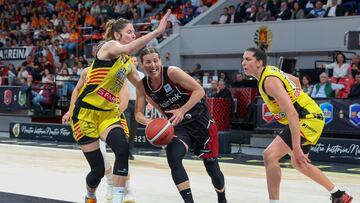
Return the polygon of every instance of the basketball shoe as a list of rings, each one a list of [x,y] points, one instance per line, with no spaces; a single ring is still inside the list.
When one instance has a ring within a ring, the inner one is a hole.
[[[127,190],[126,188],[124,197],[123,202],[124,203],[135,203],[135,200],[133,195],[131,191],[132,190]]]
[[[85,197],[85,203],[97,203],[97,202],[96,198]]]
[[[353,197],[349,195],[348,195],[344,190],[342,196],[336,198],[336,197],[331,196],[332,203],[351,203],[353,198]]]

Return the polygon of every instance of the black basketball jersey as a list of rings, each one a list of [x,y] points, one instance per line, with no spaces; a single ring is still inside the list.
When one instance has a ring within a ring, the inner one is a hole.
[[[178,84],[173,83],[167,73],[168,67],[163,67],[161,75],[162,75],[161,80],[161,84],[159,88],[155,90],[152,89],[150,85],[150,78],[147,76],[142,79],[146,93],[154,102],[158,104],[161,109],[165,112],[166,111],[180,108],[182,106],[189,100],[191,92],[182,87]],[[185,113],[184,119],[190,119],[202,114],[207,111],[207,107],[202,100],[198,102],[190,111]],[[173,115],[169,114],[165,114],[169,118]]]

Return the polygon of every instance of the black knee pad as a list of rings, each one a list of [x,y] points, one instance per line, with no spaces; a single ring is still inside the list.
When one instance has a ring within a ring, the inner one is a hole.
[[[220,190],[224,188],[225,181],[224,180],[224,176],[220,169],[218,161],[218,159],[204,159],[203,162],[205,166],[207,172],[211,178],[213,185],[216,189]]]
[[[113,174],[123,176],[127,176],[128,174],[128,164],[129,150],[129,146],[125,136],[125,133],[123,129],[119,127],[114,127],[116,128],[111,129],[107,136],[106,142],[108,145],[113,151],[115,155],[115,162],[113,170]]]
[[[172,142],[171,143],[167,145],[167,159],[169,166],[171,170],[172,177],[176,185],[177,185],[188,180],[188,177],[184,167],[183,168],[182,159],[184,158],[186,151],[186,149],[184,145],[178,138],[174,138]]]
[[[89,187],[92,188],[96,188],[99,184],[104,175],[105,172],[104,159],[100,150],[101,149],[97,149],[97,150],[90,152],[84,152],[84,154],[90,166],[91,170],[88,174],[86,178],[86,182]]]

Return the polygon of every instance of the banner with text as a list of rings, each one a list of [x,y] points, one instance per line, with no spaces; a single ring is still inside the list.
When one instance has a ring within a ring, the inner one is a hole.
[[[310,151],[310,159],[313,160],[325,161],[336,162],[342,162],[355,164],[356,163],[360,163],[360,140],[350,139],[323,138],[320,138],[317,144],[312,147]]]
[[[16,47],[4,48],[0,48],[0,58],[2,58],[2,60],[26,60],[27,56],[29,56],[33,47],[34,46],[25,46],[21,47]]]
[[[41,140],[53,141],[70,142],[75,142],[72,135],[71,127],[68,125],[57,124],[47,123],[21,123],[11,122],[10,125],[10,138],[30,139]]]

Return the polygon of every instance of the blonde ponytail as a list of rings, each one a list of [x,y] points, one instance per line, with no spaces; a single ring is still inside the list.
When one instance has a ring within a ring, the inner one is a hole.
[[[126,25],[130,23],[128,20],[121,18],[116,20],[115,19],[111,19],[107,21],[106,26],[105,34],[104,35],[104,39],[107,40],[114,40],[115,38],[114,34],[115,32],[119,32],[123,29],[124,29]]]

